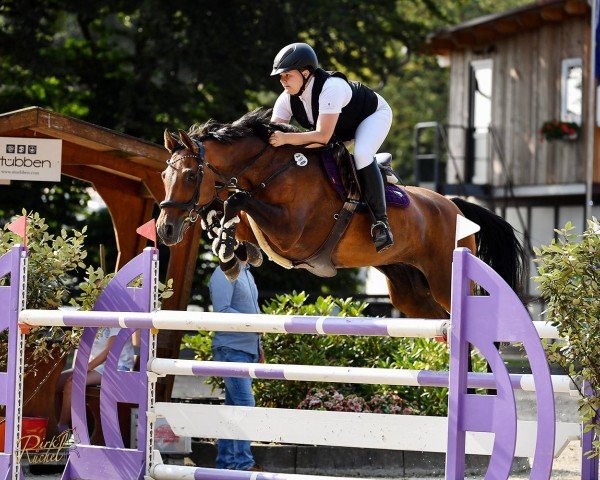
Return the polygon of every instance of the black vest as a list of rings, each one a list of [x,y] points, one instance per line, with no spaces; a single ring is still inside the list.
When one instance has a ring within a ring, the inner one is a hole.
[[[312,92],[311,105],[315,126],[309,122],[302,102],[298,96],[290,96],[290,100],[293,118],[303,127],[314,131],[316,125],[319,113],[319,97],[326,80],[331,77],[336,77],[344,79],[352,89],[352,97],[350,101],[342,110],[338,119],[334,132],[335,139],[339,141],[348,141],[354,139],[356,130],[361,122],[376,111],[378,104],[378,100],[376,94],[369,88],[358,82],[353,81],[349,81],[345,75],[339,72],[327,72],[322,69],[317,68],[314,73]]]

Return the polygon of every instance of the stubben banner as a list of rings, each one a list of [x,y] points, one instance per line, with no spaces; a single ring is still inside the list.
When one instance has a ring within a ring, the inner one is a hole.
[[[54,181],[60,181],[62,148],[62,140],[30,138],[0,137],[0,180]]]

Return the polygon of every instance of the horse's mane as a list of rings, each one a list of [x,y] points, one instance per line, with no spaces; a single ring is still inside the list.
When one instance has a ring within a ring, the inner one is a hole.
[[[252,136],[256,136],[267,143],[271,133],[276,130],[287,132],[297,132],[298,130],[294,126],[286,124],[270,123],[271,109],[259,108],[246,114],[239,119],[231,123],[220,123],[213,120],[212,119],[201,125],[193,124],[188,133],[191,137],[201,141],[211,139],[215,140],[221,143],[230,143],[234,141]]]

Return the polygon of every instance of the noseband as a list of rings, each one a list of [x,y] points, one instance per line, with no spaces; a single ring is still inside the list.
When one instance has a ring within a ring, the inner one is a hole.
[[[200,188],[203,178],[205,165],[217,175],[224,182],[217,190],[224,188],[229,189],[239,189],[238,184],[238,178],[258,160],[262,156],[269,146],[268,142],[255,156],[250,159],[248,164],[239,172],[234,176],[225,175],[212,165],[205,160],[205,148],[200,140],[192,139],[198,148],[199,152],[181,156],[175,160],[171,159],[167,160],[167,165],[172,167],[176,163],[186,158],[192,158],[196,161],[198,166],[194,192],[191,198],[186,202],[180,202],[168,200],[163,201],[158,205],[161,209],[169,207],[174,207],[189,212],[189,219],[191,223],[195,223],[204,207],[197,207],[200,194]],[[174,153],[185,148],[184,146],[180,145],[171,150]],[[206,204],[211,204],[214,198]],[[264,182],[260,185],[266,186]],[[215,193],[215,198],[217,197],[217,193]]]

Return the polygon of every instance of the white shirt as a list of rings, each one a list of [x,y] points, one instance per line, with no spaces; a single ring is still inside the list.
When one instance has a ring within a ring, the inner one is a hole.
[[[319,97],[319,114],[332,114],[341,113],[342,109],[349,103],[352,97],[352,90],[350,86],[344,79],[336,77],[330,77],[325,82]],[[284,121],[289,122],[293,116],[290,101],[290,94],[284,91],[277,99],[273,108],[272,119],[278,118]],[[305,89],[300,98],[306,112],[308,120],[314,126],[313,114],[311,102],[312,98],[312,90],[314,83],[314,76],[309,80]]]
[[[90,359],[93,359],[99,355],[107,346],[109,338],[119,335],[120,328],[99,328],[91,350]],[[129,338],[125,344],[118,360],[118,370],[130,370],[133,368],[134,354],[131,338]],[[103,374],[104,368],[104,362],[94,369],[96,371]]]

